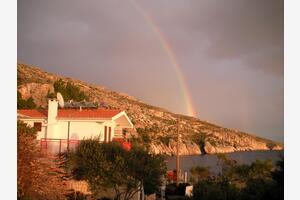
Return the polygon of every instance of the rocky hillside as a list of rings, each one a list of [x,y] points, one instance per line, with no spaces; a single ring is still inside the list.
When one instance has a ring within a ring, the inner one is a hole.
[[[176,153],[176,147],[177,121],[179,124],[181,137],[180,148],[180,154],[183,155],[223,153],[227,152],[257,150],[282,149],[283,147],[281,144],[236,130],[221,127],[193,117],[176,114],[164,109],[147,104],[135,98],[125,94],[114,92],[104,87],[86,83],[79,80],[68,78],[45,72],[36,67],[18,63],[17,70],[17,74],[18,90],[25,99],[32,97],[38,106],[45,107],[47,103],[46,97],[49,92],[54,92],[53,83],[60,79],[71,82],[77,86],[87,95],[90,101],[96,102],[100,105],[105,105],[110,108],[126,110],[136,129],[136,133],[144,138],[149,144],[154,153],[165,153],[171,155]]]

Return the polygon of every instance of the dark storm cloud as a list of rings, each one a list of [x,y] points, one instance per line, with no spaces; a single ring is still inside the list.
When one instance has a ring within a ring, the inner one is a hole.
[[[174,38],[175,47],[181,49],[181,53],[188,54],[199,53],[217,61],[237,59],[242,59],[247,66],[275,75],[283,75],[283,0],[221,0],[199,1],[195,0],[191,1],[180,1],[176,0],[169,4],[162,6],[155,1],[148,2],[144,0],[144,5],[150,5],[153,14],[164,30]],[[175,12],[168,12],[170,10]]]
[[[186,1],[178,0],[136,0],[142,9],[153,19],[169,42],[182,68],[183,73],[188,84],[200,118],[216,122],[228,127],[238,128],[280,141],[283,141],[283,0],[190,0]],[[186,113],[184,101],[174,69],[150,26],[143,17],[128,0],[92,0],[88,1],[70,0],[53,0],[49,1],[29,0],[19,0],[18,5],[18,59],[26,63],[37,65],[48,71],[103,85],[117,91],[126,92],[146,102],[164,107],[176,112]]]

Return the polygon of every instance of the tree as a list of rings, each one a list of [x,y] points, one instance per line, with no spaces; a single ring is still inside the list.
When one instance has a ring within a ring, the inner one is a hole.
[[[64,199],[64,188],[61,179],[54,174],[51,170],[51,166],[48,164],[53,164],[51,160],[43,158],[43,160],[47,160],[46,164],[41,159],[42,157],[37,146],[36,135],[37,134],[35,129],[20,121],[17,121],[17,193],[18,199]]]
[[[279,186],[283,187],[284,185],[284,160],[282,156],[279,161],[277,161],[275,170],[272,173],[272,178],[277,182]]]
[[[73,166],[73,175],[78,179],[88,181],[91,190],[96,197],[102,188],[113,188],[115,192],[115,199],[125,199],[123,200],[131,199],[144,185],[145,193],[148,194],[154,192],[160,184],[161,176],[165,174],[166,168],[163,157],[151,154],[143,148],[134,146],[130,151],[126,151],[120,144],[115,142],[109,143],[99,143],[99,139],[95,138],[82,141],[72,156],[69,157]]]
[[[35,105],[34,101],[32,97],[29,97],[27,100],[22,98],[21,94],[18,90],[17,93],[17,109],[32,109],[36,108],[36,103]]]
[[[229,158],[225,155],[227,154],[219,154],[217,155],[218,159],[217,165],[221,168],[221,173],[219,177],[225,181],[232,181],[230,180],[234,179],[235,172],[234,170],[237,164],[237,161]]]
[[[191,180],[194,184],[195,183],[199,182],[203,180],[207,180],[210,176],[211,173],[210,172],[209,167],[195,166],[197,167],[194,167],[190,169],[191,175]]]
[[[85,94],[85,93],[81,91],[79,87],[70,82],[66,82],[61,79],[60,79],[56,81],[55,81],[53,85],[55,93],[60,92],[64,98],[64,100],[68,101],[70,100],[79,101],[88,100],[88,98]],[[51,93],[50,95],[52,95]]]
[[[128,153],[127,158],[127,163],[131,176],[138,180],[140,184],[140,186],[143,186],[145,194],[151,194],[158,190],[160,185],[161,185],[161,177],[166,174],[166,170],[167,170],[165,162],[164,163],[165,159],[162,155],[157,155],[151,154],[144,148],[140,146],[133,146],[132,150]]]
[[[28,126],[19,120],[17,123],[17,153],[18,151],[17,158],[17,172],[18,176],[17,180],[18,186],[18,197],[20,197],[31,196],[33,192],[32,190],[32,186],[35,179],[34,174],[31,172],[35,170],[33,163],[35,163],[37,159],[38,155],[38,152],[36,148],[35,137],[36,139],[36,133],[35,129]]]

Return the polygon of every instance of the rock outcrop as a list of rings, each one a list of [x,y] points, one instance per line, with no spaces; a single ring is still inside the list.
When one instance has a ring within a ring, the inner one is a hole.
[[[47,103],[47,99],[44,97],[46,97],[48,93],[54,92],[54,89],[52,84],[43,83],[45,84],[39,83],[27,83],[18,87],[18,90],[21,94],[22,98],[27,99],[30,97],[31,97],[34,99],[37,106],[41,106],[46,104]]]
[[[173,140],[172,140],[169,145],[167,145],[160,143],[152,143],[150,147],[151,151],[154,153],[158,154],[175,155],[177,154],[177,142]],[[198,145],[193,142],[189,141],[184,143],[182,142],[179,143],[179,155],[200,155],[201,153],[201,151],[199,145]]]

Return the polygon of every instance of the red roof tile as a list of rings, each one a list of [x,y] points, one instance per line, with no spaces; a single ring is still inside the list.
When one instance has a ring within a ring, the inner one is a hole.
[[[48,114],[47,110],[41,110],[25,109],[21,109],[19,110],[18,108],[17,112],[20,116],[21,115],[25,117],[36,118],[47,118],[47,112]]]
[[[93,118],[111,118],[121,112],[120,110],[113,110],[93,109],[82,109],[81,111],[78,109],[59,109],[58,112],[58,118],[88,118],[86,119]],[[22,115],[26,117],[35,118],[46,118],[48,114],[47,115],[48,111],[46,110],[36,110],[22,109],[17,111],[19,115]]]
[[[111,110],[93,109],[86,109],[88,110],[82,109],[81,111],[77,109],[61,109],[63,110],[58,110],[58,118],[111,118],[121,112],[122,111],[116,110]]]

